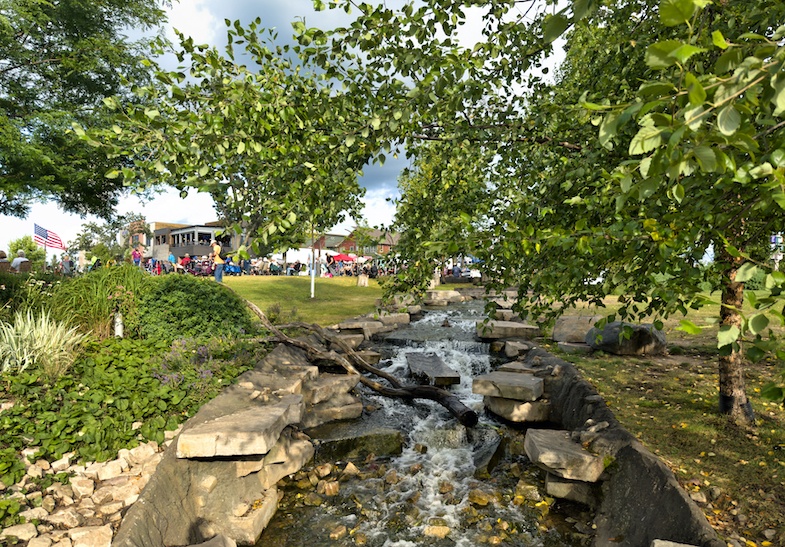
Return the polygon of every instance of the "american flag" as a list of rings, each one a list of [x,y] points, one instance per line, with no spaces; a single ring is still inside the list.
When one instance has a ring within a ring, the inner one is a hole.
[[[57,249],[66,250],[66,247],[64,246],[62,241],[57,234],[42,227],[34,223],[34,241],[38,244],[43,246]]]

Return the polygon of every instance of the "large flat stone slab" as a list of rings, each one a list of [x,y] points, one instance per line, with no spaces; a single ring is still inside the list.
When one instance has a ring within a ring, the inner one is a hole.
[[[478,321],[476,327],[477,336],[482,339],[516,339],[531,340],[540,335],[540,330],[538,327],[518,322],[508,321]]]
[[[327,423],[335,421],[356,419],[362,415],[363,407],[362,400],[347,393],[335,395],[330,399],[308,407],[302,417],[301,424],[303,428],[312,428]]]
[[[271,399],[270,403],[251,408],[201,423],[182,432],[178,439],[176,455],[180,458],[206,458],[218,456],[265,454],[275,445],[283,429],[288,425],[299,423],[302,418],[304,408],[303,397],[299,395],[286,395]]]
[[[529,374],[495,371],[488,374],[474,378],[472,391],[476,394],[494,397],[499,397],[521,401],[534,401],[541,397],[544,391],[544,383],[542,379]]]
[[[427,290],[424,299],[424,304],[430,306],[445,306],[451,303],[458,303],[463,302],[464,298],[460,292],[453,290]]]
[[[553,340],[557,342],[577,343],[581,344],[584,343],[586,335],[602,317],[600,316],[569,316],[565,315],[558,318],[555,323],[552,335]]]
[[[392,313],[390,312],[381,312],[379,315],[379,321],[386,325],[392,325],[396,326],[410,323],[410,317],[409,313],[399,312]]]
[[[430,385],[439,386],[446,386],[460,384],[460,374],[456,371],[445,364],[440,357],[431,353],[406,353],[407,364],[410,372],[413,376],[426,379]]]
[[[328,400],[337,395],[347,393],[356,387],[360,380],[359,375],[322,373],[317,380],[306,383],[303,393],[305,404],[316,404]]]
[[[590,483],[566,479],[558,476],[551,473],[547,473],[545,483],[546,493],[554,497],[578,502],[593,508],[597,503],[597,499],[594,493],[594,486]]]
[[[565,479],[578,480],[588,482],[596,482],[604,471],[604,465],[603,458],[589,452],[579,444],[571,440],[569,432],[558,430],[539,430],[529,429],[526,434],[524,442],[524,449],[530,460],[537,466]]]
[[[551,407],[550,402],[543,400],[526,402],[497,397],[490,397],[486,396],[484,399],[484,405],[489,411],[507,420],[518,423],[537,422],[544,422],[550,420],[550,411]]]

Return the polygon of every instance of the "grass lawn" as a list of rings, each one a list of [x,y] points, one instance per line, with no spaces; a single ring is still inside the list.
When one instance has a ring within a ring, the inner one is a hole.
[[[772,379],[782,383],[783,363],[764,361],[747,366],[745,375],[748,395],[756,412],[756,427],[746,430],[736,428],[718,413],[718,359],[716,345],[717,324],[708,327],[699,335],[688,335],[676,329],[682,316],[664,321],[671,355],[656,357],[622,357],[599,353],[588,356],[561,355],[567,360],[573,362],[605,399],[621,423],[669,466],[687,491],[706,496],[708,502],[699,504],[718,532],[727,537],[736,534],[747,541],[746,546],[785,545],[785,410],[782,405],[766,401],[760,397],[760,388]],[[718,318],[718,306],[710,306],[687,316],[696,324],[705,325]],[[606,302],[610,310],[616,305],[613,298]],[[592,310],[601,316],[608,310]]]
[[[224,276],[224,283],[235,291],[242,297],[252,302],[268,315],[282,315],[286,321],[299,320],[324,326],[337,323],[344,319],[373,312],[377,299],[381,298],[382,292],[377,281],[370,279],[368,287],[357,287],[357,277],[316,278],[315,282],[314,299],[311,298],[311,281],[309,277],[297,276],[244,276],[240,277]],[[296,314],[296,319],[291,316]]]

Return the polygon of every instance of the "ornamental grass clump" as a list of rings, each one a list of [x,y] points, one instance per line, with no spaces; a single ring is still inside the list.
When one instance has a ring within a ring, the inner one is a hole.
[[[87,335],[79,333],[76,328],[52,319],[47,311],[43,311],[35,315],[31,309],[26,312],[19,311],[15,314],[13,323],[0,323],[0,370],[4,373],[20,372],[30,368],[36,368],[44,379],[51,381],[66,373],[76,359],[80,346],[86,340]]]

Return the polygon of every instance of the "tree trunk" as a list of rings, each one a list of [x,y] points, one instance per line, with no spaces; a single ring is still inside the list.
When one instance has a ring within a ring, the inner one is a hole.
[[[754,413],[751,405],[746,395],[744,373],[744,357],[740,339],[732,348],[729,354],[722,354],[719,358],[719,407],[721,413],[729,415],[734,422],[739,425],[750,425],[754,423]],[[723,252],[722,261],[728,265],[726,282],[722,292],[722,305],[720,311],[720,326],[735,327],[742,329],[742,317],[740,311],[742,309],[744,284],[735,281],[737,271],[743,261],[742,258],[731,257]]]

